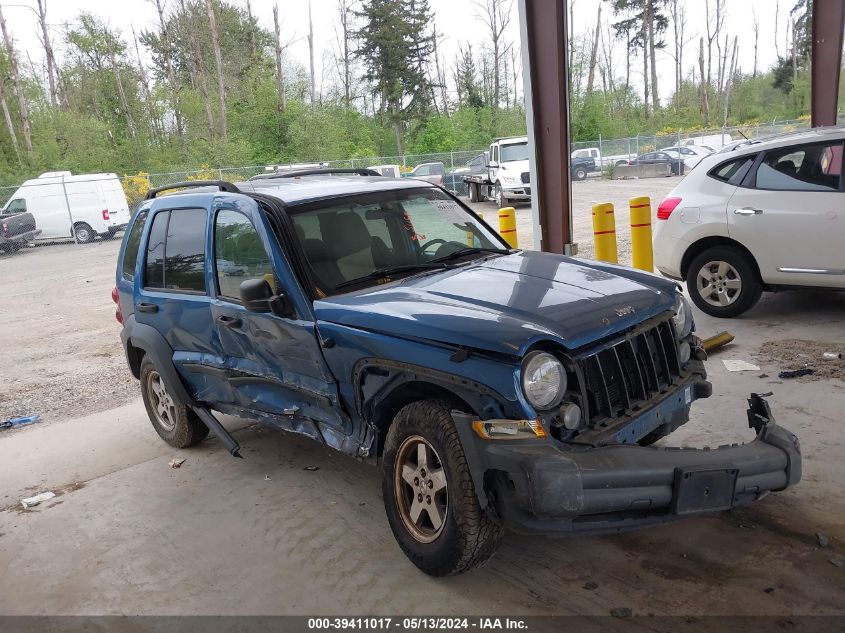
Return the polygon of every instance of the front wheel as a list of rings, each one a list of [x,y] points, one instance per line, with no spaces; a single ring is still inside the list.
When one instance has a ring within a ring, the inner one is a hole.
[[[574,176],[575,180],[580,181],[584,180],[587,176],[587,171],[583,168],[577,168],[574,172]]]
[[[406,405],[395,417],[387,435],[383,459],[382,486],[384,504],[391,530],[404,553],[421,571],[434,576],[445,576],[463,572],[483,564],[495,553],[503,535],[503,528],[480,508],[464,452],[447,403],[439,400],[423,400]]]
[[[718,246],[706,250],[694,258],[689,267],[686,277],[688,293],[695,304],[704,312],[712,316],[724,318],[736,317],[750,309],[758,302],[762,293],[762,286],[753,263],[747,254],[736,248],[729,246]]]
[[[497,182],[495,186],[495,199],[496,203],[499,208],[503,208],[508,205],[508,200],[505,196],[501,184]]]

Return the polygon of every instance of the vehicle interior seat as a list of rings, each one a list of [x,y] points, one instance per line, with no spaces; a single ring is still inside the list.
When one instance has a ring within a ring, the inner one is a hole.
[[[321,214],[319,220],[323,240],[309,239],[303,245],[314,270],[318,277],[334,286],[342,282],[369,274],[376,268],[373,253],[373,240],[363,219],[353,211]]]

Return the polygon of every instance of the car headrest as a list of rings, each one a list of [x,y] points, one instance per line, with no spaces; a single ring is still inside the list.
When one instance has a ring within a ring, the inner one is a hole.
[[[334,214],[320,214],[320,227],[324,242],[327,247],[338,259],[367,248],[372,248],[372,238],[362,218],[356,213],[350,211]]]

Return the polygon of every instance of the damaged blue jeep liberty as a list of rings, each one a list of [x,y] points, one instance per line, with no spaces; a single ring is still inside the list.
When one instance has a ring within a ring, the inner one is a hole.
[[[382,178],[366,170],[318,170],[274,175],[235,185],[220,181],[180,184],[150,192],[134,217],[121,246],[114,293],[128,365],[137,379],[152,426],[167,443],[179,449],[200,443],[210,431],[236,456],[240,447],[214,415],[231,414],[310,437],[344,453],[380,464],[386,517],[402,550],[421,570],[434,575],[456,574],[482,564],[494,553],[506,528],[525,533],[612,533],[739,506],[800,481],[801,459],[797,437],[774,422],[765,398],[752,393],[746,416],[757,437],[747,443],[708,449],[659,448],[651,445],[687,421],[692,403],[711,394],[689,306],[673,282],[640,271],[553,254],[512,250],[484,221],[448,192],[422,181]]]

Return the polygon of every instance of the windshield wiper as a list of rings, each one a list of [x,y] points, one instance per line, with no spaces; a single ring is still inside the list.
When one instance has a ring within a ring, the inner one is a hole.
[[[336,290],[361,283],[371,280],[385,278],[398,273],[416,270],[435,269],[444,269],[448,267],[444,264],[440,263],[432,263],[423,263],[399,265],[377,269],[366,275],[345,281],[335,286]]]
[[[478,247],[466,247],[453,252],[446,255],[429,260],[430,263],[435,262],[443,262],[453,260],[469,254],[480,253],[490,253],[506,255],[507,254],[511,254],[512,251],[508,249],[490,248]]]

